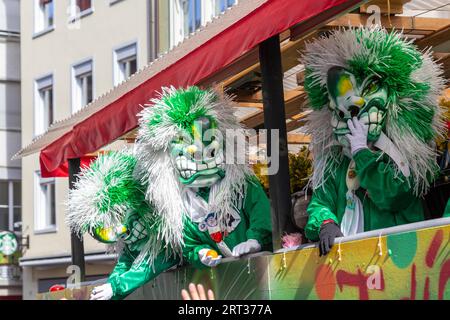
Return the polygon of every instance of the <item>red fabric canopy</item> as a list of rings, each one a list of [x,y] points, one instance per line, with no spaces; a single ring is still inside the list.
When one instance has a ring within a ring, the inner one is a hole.
[[[67,177],[69,176],[68,161],[65,162],[53,171],[48,171],[45,165],[43,165],[41,158],[40,160],[41,174],[42,178],[62,178]],[[86,157],[81,157],[81,162],[80,164],[81,168],[85,167],[89,167],[90,165],[97,157],[91,156],[84,156]]]
[[[357,5],[363,1],[347,0],[269,0],[269,1],[183,58],[140,85],[90,117],[74,126],[73,130],[58,139],[41,151],[40,157],[41,171],[49,173],[60,172],[67,166],[67,159],[82,157],[97,150],[115,140],[136,127],[138,123],[137,114],[140,110],[140,105],[149,101],[162,86],[186,87],[196,84],[220,70],[267,39],[284,31],[302,21],[305,32],[336,15]]]

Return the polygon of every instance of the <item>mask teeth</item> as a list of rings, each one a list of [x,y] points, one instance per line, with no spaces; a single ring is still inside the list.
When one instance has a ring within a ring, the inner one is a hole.
[[[197,163],[188,159],[188,158],[184,156],[180,156],[176,158],[175,162],[178,170],[183,178],[188,179],[193,176],[197,172],[209,169],[213,169],[218,167],[223,169],[223,162],[224,160],[223,153],[219,153],[216,157],[211,159],[206,163]]]

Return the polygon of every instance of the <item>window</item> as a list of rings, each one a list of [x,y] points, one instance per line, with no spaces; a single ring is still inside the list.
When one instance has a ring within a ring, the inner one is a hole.
[[[53,76],[47,76],[47,77],[40,79],[36,81],[36,87],[35,110],[35,118],[34,120],[35,124],[34,131],[35,135],[43,134],[54,121],[53,91]]]
[[[137,71],[137,44],[133,44],[128,46],[115,50],[114,55],[115,66],[114,75],[114,84],[116,85],[127,79]]]
[[[21,182],[15,181],[0,180],[0,231],[19,231],[14,228],[14,224],[21,221]]]
[[[205,25],[209,22],[216,16],[217,16],[223,12],[237,3],[237,0],[201,0],[201,25]]]
[[[171,0],[169,4],[170,18],[171,21],[170,26],[170,43],[171,47],[175,46],[190,34],[195,32],[202,26],[209,22],[216,16],[230,7],[236,4],[238,0]]]
[[[42,178],[39,172],[35,172],[35,205],[34,203],[35,210],[35,231],[54,231],[56,227],[56,216],[55,193],[55,180]]]
[[[88,104],[93,101],[93,65],[91,60],[73,67],[73,94],[72,109],[73,113],[79,110]]]
[[[202,20],[201,19],[202,13],[201,8],[202,8],[201,4],[202,0],[173,0],[170,2],[171,22],[170,26],[171,30],[171,40],[170,38],[171,47],[175,46],[190,34],[194,32],[201,27]]]
[[[220,0],[220,9],[222,12],[226,10],[227,8],[231,7],[237,3],[237,0]]]
[[[93,13],[92,1],[90,0],[71,0],[70,13],[70,21],[73,22],[73,20],[81,18],[90,14]]]
[[[54,4],[53,0],[35,0],[35,33],[40,33],[52,29],[54,22]]]

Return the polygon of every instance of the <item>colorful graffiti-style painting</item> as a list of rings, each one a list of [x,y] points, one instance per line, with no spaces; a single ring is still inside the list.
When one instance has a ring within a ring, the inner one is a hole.
[[[354,241],[336,244],[327,257],[319,257],[318,248],[310,248],[274,254],[265,254],[224,263],[213,269],[196,270],[192,268],[180,268],[162,275],[129,297],[131,299],[181,299],[180,293],[190,282],[201,283],[214,291],[217,299],[312,299],[316,300],[349,299],[367,300],[372,299],[395,299],[414,300],[419,299],[450,300],[450,286],[449,282],[450,272],[450,224],[439,227],[423,229]],[[45,299],[52,299],[51,294],[39,296]],[[77,294],[78,298],[87,297],[89,290],[82,295]],[[57,293],[61,296],[70,297],[70,294]]]

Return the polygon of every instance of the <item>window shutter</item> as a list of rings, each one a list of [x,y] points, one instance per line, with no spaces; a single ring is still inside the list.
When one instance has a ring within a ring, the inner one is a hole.
[[[137,51],[136,44],[133,44],[126,47],[117,50],[117,61],[121,61],[137,55]]]
[[[80,9],[81,13],[82,12],[91,8],[91,0],[77,0],[77,5]]]
[[[81,64],[74,67],[74,76],[77,77],[81,76],[82,75],[87,74],[92,72],[92,61],[88,61],[86,62]]]
[[[40,90],[45,89],[52,86],[53,84],[53,78],[52,76],[48,76],[48,77],[43,78],[36,81],[37,85],[37,89]]]

